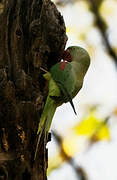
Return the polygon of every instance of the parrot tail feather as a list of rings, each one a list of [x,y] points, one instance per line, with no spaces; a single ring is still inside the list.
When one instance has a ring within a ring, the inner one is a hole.
[[[38,134],[38,140],[37,141],[36,148],[34,156],[34,161],[35,161],[37,154],[40,142],[41,138],[43,133],[45,132],[44,137],[44,143],[46,143],[48,137],[48,133],[49,132],[45,131],[45,125],[44,125]],[[45,122],[45,124],[46,124],[46,123]]]
[[[43,132],[42,130],[40,134],[39,134],[36,146],[36,148],[34,156],[34,162],[35,160],[37,155],[38,149],[39,144],[41,136],[42,136],[42,132]]]
[[[57,106],[57,105],[54,100],[50,97],[48,95],[46,102],[46,104],[45,104],[43,112],[40,119],[38,130],[37,132],[38,138],[35,152],[34,159],[35,160],[37,155],[38,149],[40,142],[42,134],[45,133],[44,136],[44,142],[47,141],[48,135],[49,130],[51,125],[52,119],[56,110]]]

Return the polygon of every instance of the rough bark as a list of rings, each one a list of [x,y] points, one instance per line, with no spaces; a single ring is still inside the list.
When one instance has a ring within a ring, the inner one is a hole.
[[[43,110],[44,102],[46,98],[48,90],[47,83],[43,77],[43,72],[39,69],[42,67],[49,70],[52,65],[59,61],[67,40],[63,18],[57,10],[54,4],[49,0],[5,0],[1,1],[3,9],[1,10],[0,19],[0,179],[17,180],[46,180],[47,158],[47,151],[44,144],[43,137],[41,140],[41,145],[35,162],[33,162],[37,139],[37,130],[40,117]]]

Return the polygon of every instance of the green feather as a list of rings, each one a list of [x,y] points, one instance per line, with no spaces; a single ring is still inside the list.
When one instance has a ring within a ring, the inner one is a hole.
[[[45,136],[48,137],[48,133],[51,123],[57,107],[61,104],[59,98],[61,95],[60,89],[59,88],[56,84],[54,80],[51,77],[49,84],[49,93],[44,107],[43,112],[41,116],[39,124],[37,133],[39,136],[38,135],[38,140],[36,148],[34,160],[36,159],[36,155],[37,153],[38,147],[42,133],[45,133]],[[48,77],[48,74],[46,73],[47,76],[45,77]]]
[[[60,82],[56,81],[56,83],[59,87],[64,96],[63,95],[64,99],[64,102],[70,102],[71,105],[75,114],[77,115],[74,105],[72,99],[71,95],[69,93],[64,85],[65,84],[63,84]]]

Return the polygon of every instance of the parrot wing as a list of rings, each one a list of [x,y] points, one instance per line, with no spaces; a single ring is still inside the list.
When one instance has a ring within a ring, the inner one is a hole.
[[[77,115],[73,102],[71,96],[64,85],[60,82],[58,82],[56,81],[57,84],[64,95],[65,96],[65,100],[66,102],[70,102],[71,105],[75,114]]]
[[[56,83],[60,89],[63,95],[64,102],[70,102],[71,105],[73,109],[75,114],[76,114],[75,108],[72,100],[72,93],[74,89],[74,79],[71,72],[72,72],[72,68],[70,63],[66,63],[65,69],[64,70],[60,68],[60,63],[63,63],[61,62],[59,63],[58,63],[51,68],[50,72],[53,79]]]

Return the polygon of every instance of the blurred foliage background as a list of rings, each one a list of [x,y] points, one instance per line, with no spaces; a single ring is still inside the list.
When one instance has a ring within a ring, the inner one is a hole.
[[[78,113],[77,117],[75,117],[69,104],[65,104],[58,108],[53,120],[51,128],[53,133],[52,142],[48,143],[49,153],[48,178],[50,180],[60,179],[63,180],[101,180],[105,179],[108,180],[117,180],[116,165],[117,167],[117,154],[116,156],[117,148],[117,29],[116,31],[117,23],[117,0],[53,0],[59,10],[63,16],[66,26],[66,31],[68,38],[67,46],[76,45],[83,47],[89,52],[91,59],[91,65],[85,78],[83,87],[77,97],[73,100]]]
[[[66,32],[68,37],[67,46],[75,45],[83,47],[89,52],[91,59],[91,64],[85,78],[83,87],[78,95],[73,99],[78,116],[75,116],[69,104],[65,104],[58,108],[53,120],[51,128],[53,136],[52,137],[52,141],[48,143],[49,153],[48,176],[48,180],[105,180],[117,180],[117,139],[117,29],[116,31],[117,23],[117,0],[53,0],[59,10],[63,16],[66,26]],[[0,3],[0,14],[3,8],[1,0]]]

